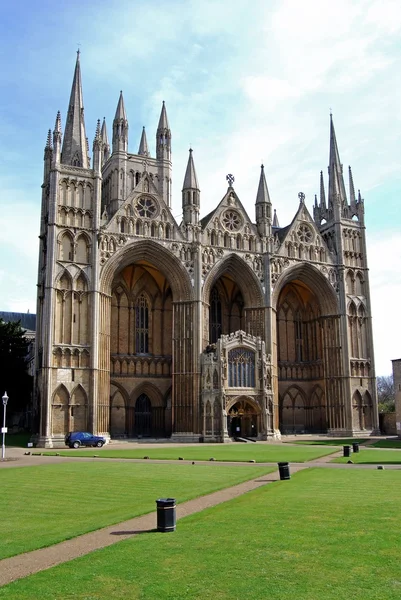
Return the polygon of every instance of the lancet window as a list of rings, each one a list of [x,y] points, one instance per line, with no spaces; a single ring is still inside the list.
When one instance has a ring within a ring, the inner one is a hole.
[[[147,354],[149,351],[149,311],[147,299],[142,293],[136,301],[135,310],[136,347],[136,353],[141,354]]]
[[[210,343],[216,343],[220,336],[222,332],[222,309],[220,297],[217,289],[215,288],[211,292],[210,315],[209,319],[210,327]]]

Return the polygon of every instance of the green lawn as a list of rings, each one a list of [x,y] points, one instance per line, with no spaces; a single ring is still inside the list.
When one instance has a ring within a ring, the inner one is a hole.
[[[155,510],[155,500],[160,497],[174,497],[180,502],[249,480],[272,471],[272,468],[249,465],[231,467],[219,465],[154,464],[87,462],[79,462],[18,468],[0,469],[0,512],[4,517],[1,524],[0,558],[6,557],[53,544],[69,538]]]
[[[359,453],[355,453],[351,452],[351,456],[348,458],[344,458],[344,457],[333,459],[333,462],[347,463],[348,460],[352,460],[356,464],[401,464],[401,452],[398,450],[388,450],[372,449],[361,449]]]
[[[366,443],[367,439],[353,438],[349,438],[345,439],[343,438],[337,439],[333,438],[333,439],[327,438],[329,439],[318,439],[306,441],[307,440],[297,440],[293,442],[284,442],[287,443],[293,443],[303,445],[317,445],[332,446],[336,446],[351,445],[356,442],[360,444]]]
[[[376,441],[376,442],[372,444],[372,447],[379,448],[388,448],[401,449],[401,440],[395,440],[397,439],[389,440],[385,439],[385,440]]]
[[[178,460],[180,456],[186,460],[207,461],[212,457],[219,461],[234,461],[245,462],[252,460],[259,462],[279,462],[283,461],[296,462],[306,462],[327,455],[336,451],[332,448],[300,447],[281,444],[252,444],[234,443],[232,444],[225,444],[167,447],[160,445],[151,448],[125,449],[113,449],[107,446],[101,449],[87,449],[56,451],[63,456],[89,456],[97,455],[104,458],[125,458],[138,459],[147,456],[152,459],[169,460]],[[55,454],[55,452],[46,452],[45,454]]]
[[[0,599],[11,600],[149,600],[330,600],[399,600],[401,592],[401,574],[399,564],[399,490],[401,473],[397,471],[309,469],[295,474],[290,481],[273,483],[236,499],[178,521],[177,532],[168,534],[151,533],[141,535],[1,588]]]

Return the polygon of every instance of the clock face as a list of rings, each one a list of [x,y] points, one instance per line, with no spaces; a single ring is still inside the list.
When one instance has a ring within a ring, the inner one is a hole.
[[[147,218],[151,218],[155,216],[157,211],[155,203],[151,197],[147,196],[142,196],[136,201],[135,207],[138,213],[142,217]]]
[[[226,229],[230,231],[237,231],[241,228],[242,224],[242,219],[240,215],[234,210],[226,210],[222,217],[223,224]]]
[[[313,232],[309,225],[305,224],[301,224],[298,228],[297,233],[298,238],[300,242],[309,243],[312,241],[313,237]]]

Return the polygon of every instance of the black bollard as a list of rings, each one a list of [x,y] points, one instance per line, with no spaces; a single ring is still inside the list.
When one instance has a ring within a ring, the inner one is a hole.
[[[359,443],[355,442],[352,445],[353,452],[355,453],[359,453]]]
[[[173,498],[164,498],[156,500],[157,508],[157,531],[162,532],[170,532],[175,531],[176,527],[176,500]]]
[[[343,456],[346,457],[350,457],[351,453],[351,446],[350,446],[346,445],[348,446],[343,446]]]

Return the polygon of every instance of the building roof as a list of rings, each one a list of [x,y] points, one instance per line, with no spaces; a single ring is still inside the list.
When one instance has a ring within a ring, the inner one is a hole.
[[[20,321],[22,328],[28,331],[35,332],[36,330],[36,314],[28,313],[20,313],[14,312],[0,311],[0,319],[3,319],[4,322],[16,322]]]

